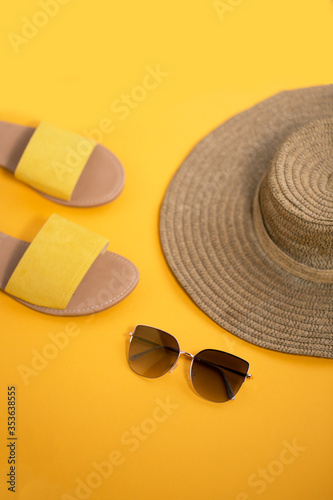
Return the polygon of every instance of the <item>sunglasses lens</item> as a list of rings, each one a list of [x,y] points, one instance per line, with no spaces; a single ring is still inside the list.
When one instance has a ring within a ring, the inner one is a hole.
[[[151,378],[157,378],[167,373],[177,360],[180,352],[178,341],[171,335],[158,329],[141,325],[138,325],[135,330],[130,343],[128,360],[130,366],[133,371],[140,375]]]
[[[200,352],[193,358],[191,369],[191,377],[193,385],[198,394],[211,401],[218,402],[224,402],[234,398],[244,381],[249,368],[249,363],[242,359],[227,353],[221,351],[208,349]]]

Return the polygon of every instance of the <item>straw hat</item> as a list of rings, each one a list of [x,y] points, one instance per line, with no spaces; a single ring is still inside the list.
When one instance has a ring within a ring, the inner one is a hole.
[[[329,85],[282,92],[235,116],[209,134],[197,144],[176,173],[167,190],[160,212],[160,234],[163,252],[171,269],[181,284],[197,305],[218,324],[245,340],[269,349],[290,353],[331,358],[333,354],[333,85]]]

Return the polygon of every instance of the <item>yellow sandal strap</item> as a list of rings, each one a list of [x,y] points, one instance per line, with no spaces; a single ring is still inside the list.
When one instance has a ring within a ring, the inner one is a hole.
[[[10,294],[27,302],[43,307],[59,309],[65,309],[77,287],[99,254],[106,249],[108,242],[105,238],[86,229],[57,215],[52,215],[36,236],[22,257],[7,284],[5,291]]]
[[[36,129],[22,155],[18,165],[15,171],[15,176],[23,182],[46,194],[68,201],[70,200],[75,187],[90,156],[96,144],[93,140],[84,137],[80,135],[57,127],[46,122],[42,122]]]

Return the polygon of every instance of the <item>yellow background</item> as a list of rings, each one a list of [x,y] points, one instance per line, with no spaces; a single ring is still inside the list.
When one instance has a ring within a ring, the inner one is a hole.
[[[87,134],[98,128],[101,142],[119,156],[126,169],[126,186],[120,197],[110,205],[88,209],[65,208],[50,202],[0,169],[0,231],[30,241],[51,213],[55,212],[109,238],[110,249],[132,260],[142,273],[138,287],[128,298],[114,308],[91,317],[57,318],[33,312],[1,292],[0,297],[1,324],[0,347],[1,364],[0,403],[0,499],[59,500],[86,498],[93,500],[199,499],[218,500],[330,500],[333,496],[332,473],[333,446],[332,361],[277,353],[251,345],[223,330],[196,308],[170,272],[161,251],[158,232],[158,212],[166,187],[179,165],[197,141],[229,117],[282,90],[332,82],[332,36],[333,2],[329,0],[307,1],[225,0],[218,5],[211,0],[105,1],[53,0],[53,14],[43,15],[42,0],[19,0],[5,5],[0,22],[1,78],[0,119],[35,126],[43,119],[77,132]],[[129,331],[140,322],[174,333],[182,348],[193,353],[208,347],[226,350],[248,360],[255,380],[246,382],[235,401],[219,405],[205,401],[194,393],[189,382],[189,362],[183,358],[175,372],[157,380],[142,379],[129,369],[126,358]],[[7,492],[6,403],[8,386],[17,386],[17,493]],[[163,74],[154,89],[139,93],[149,67]],[[126,95],[135,96],[131,106],[119,112],[119,103]],[[104,462],[104,477],[96,475],[96,465]],[[28,31],[27,20],[40,26]],[[54,339],[63,339],[62,348],[56,346]]]

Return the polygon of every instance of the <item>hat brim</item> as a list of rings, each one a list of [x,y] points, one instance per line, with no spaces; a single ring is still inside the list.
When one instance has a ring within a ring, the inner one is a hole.
[[[233,117],[209,134],[198,143],[177,171],[166,192],[160,211],[160,235],[163,252],[172,271],[180,283],[193,300],[208,316],[225,329],[245,340],[262,347],[288,353],[331,358],[333,354],[333,285],[313,283],[293,276],[276,265],[264,252],[255,235],[252,218],[252,205],[257,185],[269,167],[278,148],[295,129],[312,121],[333,115],[333,85],[329,85],[282,92]]]

